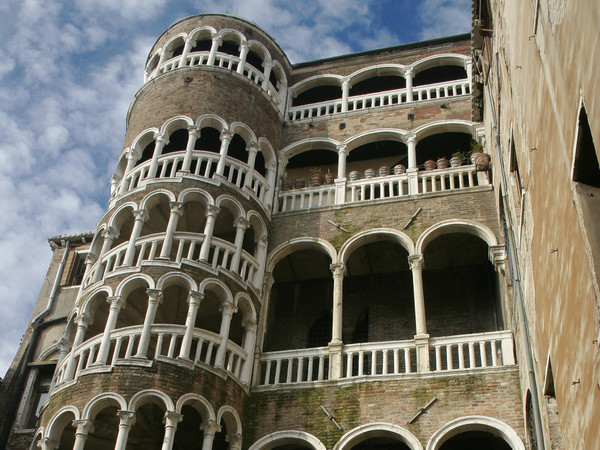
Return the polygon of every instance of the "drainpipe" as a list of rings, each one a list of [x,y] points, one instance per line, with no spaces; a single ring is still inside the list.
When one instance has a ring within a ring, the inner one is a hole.
[[[31,324],[32,330],[31,336],[27,345],[27,350],[23,359],[20,365],[19,372],[8,404],[7,415],[0,431],[0,448],[5,448],[7,443],[10,432],[26,380],[28,364],[33,360],[34,353],[41,330],[47,327],[66,320],[66,317],[60,317],[44,323],[44,317],[50,313],[59,287],[67,257],[69,248],[69,241],[66,241],[64,254],[59,265],[47,306],[44,310],[34,318]]]
[[[538,448],[543,449],[545,446],[540,409],[537,384],[534,368],[532,351],[531,346],[531,335],[522,293],[520,270],[516,248],[516,244],[510,211],[508,207],[508,200],[506,176],[504,172],[503,167],[499,167],[501,193],[502,201],[507,223],[507,234],[506,238],[509,243],[509,256],[513,262],[513,292],[516,298],[520,320],[520,330],[524,338],[526,368],[531,389],[535,395],[531,395],[533,414],[534,432],[535,432]],[[502,152],[499,132],[497,125],[489,84],[485,84],[484,89],[490,108],[490,114],[492,125],[494,132],[494,144],[498,162],[502,165]]]

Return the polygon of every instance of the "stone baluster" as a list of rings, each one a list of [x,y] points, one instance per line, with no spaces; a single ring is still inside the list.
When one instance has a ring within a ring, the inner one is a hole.
[[[210,65],[214,65],[217,51],[221,43],[221,39],[217,36],[213,36],[212,39],[211,47],[207,61],[207,65],[212,66]]]
[[[263,61],[263,66],[264,70],[263,72],[264,78],[262,82],[261,86],[263,90],[268,91],[269,81],[269,80],[273,65],[271,61]]]
[[[413,78],[414,74],[413,69],[412,67],[407,67],[404,74],[405,78],[406,86],[406,98],[407,102],[412,102],[413,100]]]
[[[243,74],[245,69],[246,60],[249,49],[247,42],[242,42],[240,45],[240,53],[239,57],[240,59],[236,72],[239,74]]]
[[[408,193],[411,195],[415,195],[419,193],[418,172],[416,153],[416,137],[412,134],[407,135],[408,162],[408,167],[406,172],[408,180]]]
[[[256,143],[252,143],[247,147],[248,155],[248,163],[247,161],[248,168],[248,172],[245,177],[244,186],[251,190],[254,173],[255,161],[258,150],[258,147]]]
[[[268,193],[266,193],[264,198],[265,206],[269,211],[273,203],[275,191],[276,185],[275,187],[276,181],[277,163],[275,160],[268,162],[267,167],[266,179],[267,185]]]
[[[188,39],[187,39],[184,45],[184,48],[181,55],[180,56],[180,60],[178,66],[179,68],[187,66],[186,65],[186,60],[192,46],[192,41]]]
[[[416,331],[415,340],[417,355],[417,368],[419,372],[425,372],[429,371],[429,336],[427,333],[424,295],[423,290],[422,272],[423,266],[423,255],[411,255],[408,258],[413,278],[414,303],[415,315],[415,321]]]
[[[342,84],[342,99],[341,112],[344,113],[348,111],[348,106],[349,92],[351,87],[350,80],[346,78],[347,79],[343,79]]]
[[[246,359],[240,377],[242,384],[248,385],[250,381],[251,370],[253,365],[254,354],[256,339],[257,322],[255,318],[251,318],[241,323],[245,330],[243,342],[243,347],[246,354]]]
[[[76,320],[77,328],[70,353],[68,357],[67,365],[64,373],[63,378],[66,381],[72,380],[74,376],[76,368],[75,353],[76,349],[83,341],[86,332],[89,326],[92,322],[92,317],[87,314],[79,314]]]
[[[267,253],[268,239],[267,235],[261,235],[255,239],[256,248],[254,256],[258,264],[258,268],[254,274],[253,283],[252,283],[256,288],[260,290],[262,286],[263,279],[266,268],[266,259]]]

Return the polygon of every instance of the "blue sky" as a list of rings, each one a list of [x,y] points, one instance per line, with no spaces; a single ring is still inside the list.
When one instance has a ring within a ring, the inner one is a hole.
[[[165,29],[177,20],[200,13],[232,13],[253,21],[276,39],[293,63],[469,32],[471,0],[171,0],[3,0],[0,4],[0,160],[0,337],[0,376],[4,375],[16,351],[42,284],[51,254],[47,238],[61,234],[74,234],[94,230],[107,205],[110,179],[123,143],[126,109],[143,82],[144,63],[152,44]]]

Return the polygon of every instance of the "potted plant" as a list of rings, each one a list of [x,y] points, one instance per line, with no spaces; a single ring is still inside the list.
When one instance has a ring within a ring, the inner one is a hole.
[[[294,182],[294,188],[296,189],[300,189],[305,187],[306,186],[306,182],[304,178],[296,178]]]
[[[462,165],[465,161],[468,161],[469,156],[469,152],[458,150],[452,154],[452,158],[450,159],[450,163],[451,167],[458,167]]]
[[[448,168],[450,164],[448,160],[445,156],[440,156],[442,157],[438,157],[436,163],[436,167],[439,169],[443,169]]]
[[[480,171],[488,170],[489,168],[490,159],[489,155],[483,152],[483,146],[478,142],[473,139],[471,141],[471,160],[473,164],[475,164],[477,170],[482,170]]]
[[[309,172],[311,174],[310,181],[310,185],[313,187],[317,187],[322,185],[323,183],[323,171],[319,168],[311,168],[310,167]]]

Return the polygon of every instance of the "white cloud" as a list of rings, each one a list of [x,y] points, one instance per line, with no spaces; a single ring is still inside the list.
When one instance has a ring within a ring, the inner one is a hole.
[[[419,15],[424,27],[421,31],[420,35],[420,39],[424,40],[470,32],[471,15],[470,0],[424,0],[419,7],[420,11]]]

